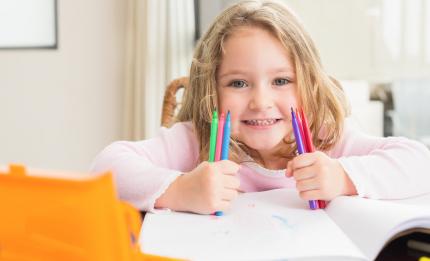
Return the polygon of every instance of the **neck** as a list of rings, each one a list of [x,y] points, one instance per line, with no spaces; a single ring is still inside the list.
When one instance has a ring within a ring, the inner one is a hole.
[[[287,164],[287,160],[279,155],[277,155],[276,151],[270,150],[272,151],[258,151],[260,157],[265,168],[274,170],[285,169]]]

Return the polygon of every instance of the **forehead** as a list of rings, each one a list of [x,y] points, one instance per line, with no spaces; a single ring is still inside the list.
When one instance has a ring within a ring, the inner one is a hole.
[[[251,67],[256,69],[261,68],[261,69],[269,67],[284,68],[293,69],[293,65],[288,50],[273,32],[263,27],[257,26],[242,26],[234,29],[225,40],[223,44],[223,48],[221,57],[220,70],[223,71],[238,66],[246,68]]]

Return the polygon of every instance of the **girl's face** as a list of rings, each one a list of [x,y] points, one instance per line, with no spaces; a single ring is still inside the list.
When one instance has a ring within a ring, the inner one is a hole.
[[[217,74],[217,86],[220,99],[220,111],[225,113],[230,109],[232,127],[231,132],[233,136],[251,148],[256,150],[262,155],[275,151],[282,143],[283,138],[291,131],[291,107],[297,107],[295,70],[286,50],[278,39],[268,31],[257,27],[240,27],[224,42],[224,53]]]

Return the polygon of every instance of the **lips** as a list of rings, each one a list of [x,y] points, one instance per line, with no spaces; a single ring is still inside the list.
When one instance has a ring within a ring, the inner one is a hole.
[[[268,126],[273,125],[280,121],[282,119],[278,118],[270,118],[266,119],[257,119],[243,120],[242,122],[246,124],[246,125],[257,126]]]

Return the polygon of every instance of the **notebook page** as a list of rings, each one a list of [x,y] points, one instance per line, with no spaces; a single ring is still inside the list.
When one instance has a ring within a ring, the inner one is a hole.
[[[398,233],[407,229],[417,227],[423,227],[430,228],[430,194],[424,196],[402,200],[374,200],[356,197],[339,197],[330,202],[326,210],[327,213],[332,219],[351,239],[369,259],[374,260],[378,254],[388,240]]]
[[[320,259],[317,257],[342,257],[342,261],[348,258],[355,259],[364,259],[363,255],[350,240],[326,214],[323,210],[308,210],[308,201],[300,200],[295,190],[282,189],[255,193],[246,193],[239,196],[229,211],[225,211],[223,216],[200,215],[185,213],[170,212],[159,214],[148,213],[143,223],[140,240],[141,249],[144,253],[196,260],[258,260],[312,257],[314,259]]]

